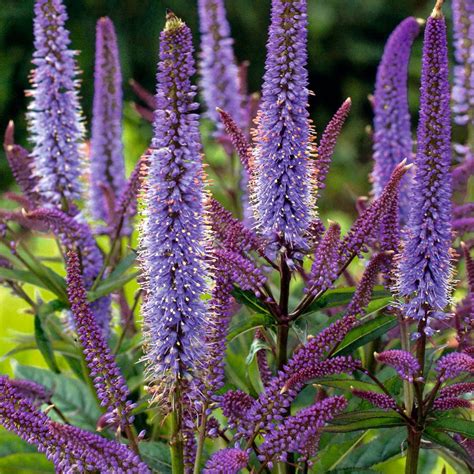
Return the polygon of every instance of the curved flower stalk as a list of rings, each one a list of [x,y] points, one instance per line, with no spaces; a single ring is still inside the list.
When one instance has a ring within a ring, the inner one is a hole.
[[[474,115],[472,111],[474,107],[474,2],[471,0],[452,0],[452,9],[453,17],[454,49],[456,64],[454,67],[454,84],[452,92],[454,122],[460,125],[474,124]]]
[[[74,318],[76,328],[89,370],[101,405],[107,409],[107,424],[118,425],[122,430],[129,430],[129,424],[133,422],[133,416],[131,412],[134,406],[128,399],[129,393],[127,386],[113,355],[104,338],[101,329],[95,319],[87,302],[87,294],[85,289],[78,256],[74,251],[69,251],[67,257],[67,283],[69,300]]]
[[[198,0],[198,8],[201,38],[200,68],[202,93],[207,107],[207,115],[213,121],[219,132],[222,132],[223,126],[219,119],[218,106],[230,114],[241,128],[244,124],[244,119],[242,107],[243,99],[240,93],[239,82],[239,74],[233,50],[233,39],[231,38],[230,27],[226,17],[224,0]]]
[[[451,153],[450,99],[448,58],[445,20],[440,9],[436,8],[427,21],[424,40],[421,84],[420,117],[417,135],[418,147],[416,158],[416,174],[413,187],[412,206],[402,255],[399,265],[399,275],[398,290],[400,295],[406,299],[403,309],[405,315],[427,323],[427,318],[434,317],[443,311],[450,302],[451,276],[451,177],[450,173]]]
[[[329,172],[330,165],[337,142],[337,140],[342,130],[344,124],[349,114],[352,105],[351,98],[347,98],[336,112],[326,127],[319,143],[318,152],[316,159],[316,184],[318,192],[326,187],[326,178]]]
[[[45,454],[54,464],[57,472],[78,472],[91,471],[139,474],[147,474],[151,472],[145,464],[126,446],[114,441],[106,439],[98,435],[82,430],[70,425],[65,425],[57,423],[48,418],[46,414],[40,411],[33,402],[23,396],[13,382],[6,377],[0,377],[0,422],[6,429],[14,432],[21,438],[29,443],[36,445],[39,451]]]
[[[79,198],[81,193],[80,177],[83,158],[80,148],[84,133],[78,95],[78,82],[75,78],[76,74],[75,52],[67,48],[70,44],[69,33],[65,27],[67,16],[62,0],[36,0],[35,5],[34,33],[35,37],[33,63],[36,67],[32,73],[32,89],[30,93],[33,99],[30,105],[28,114],[30,135],[33,146],[34,175],[38,181],[37,191],[40,195],[44,205],[62,207],[68,202]]]
[[[285,247],[306,250],[308,246],[305,236],[311,221],[315,217],[313,156],[315,152],[307,107],[308,99],[308,84],[306,40],[307,22],[307,7],[306,0],[272,0],[272,17],[269,32],[261,106],[257,119],[257,130],[255,135],[256,147],[254,151],[254,169],[252,173],[252,203],[254,207],[257,227],[260,233],[269,240]]]
[[[191,85],[191,76],[195,73],[191,32],[187,26],[169,11],[164,29],[160,37],[160,59],[157,76],[157,106],[154,123],[154,134],[150,150],[150,168],[147,182],[145,220],[141,233],[141,256],[147,294],[143,306],[145,343],[146,379],[159,385],[153,389],[155,400],[165,406],[181,380],[195,370],[204,353],[204,328],[207,306],[201,297],[209,290],[205,279],[209,274],[208,266],[205,261],[207,249],[203,173],[197,106],[195,102],[195,87]]]
[[[72,217],[57,209],[49,209],[39,208],[25,214],[28,222],[36,223],[42,226],[46,226],[56,235],[60,237],[62,243],[66,250],[75,249],[79,252],[83,269],[84,283],[89,290],[101,271],[103,263],[103,257],[93,237],[90,229],[87,223],[78,220],[80,216]],[[93,302],[91,306],[95,319],[104,332],[104,335],[108,335],[111,315],[110,310],[110,297],[105,296]]]
[[[122,81],[117,40],[113,23],[110,19],[105,17],[98,20],[96,28],[96,50],[94,80],[94,94],[90,156],[90,181],[91,209],[93,217],[108,222],[112,216],[108,215],[106,202],[103,190],[103,184],[109,186],[117,202],[125,185],[125,176],[122,137]]]
[[[310,407],[300,410],[296,415],[288,417],[265,436],[264,440],[260,448],[260,460],[271,467],[275,460],[286,462],[289,451],[300,455],[298,462],[304,462],[315,456],[318,448],[321,430],[325,424],[340,412],[346,408],[347,402],[345,398],[341,396],[335,396],[316,403]]]
[[[381,62],[378,68],[374,97],[374,158],[375,162],[372,176],[374,197],[379,197],[388,181],[394,168],[404,159],[411,161],[413,143],[412,142],[410,115],[408,105],[408,68],[412,44],[418,35],[420,28],[417,18],[409,17],[402,21],[393,32],[388,39]],[[405,222],[408,215],[409,207],[409,187],[410,181],[406,175],[400,186],[399,200],[401,217]]]

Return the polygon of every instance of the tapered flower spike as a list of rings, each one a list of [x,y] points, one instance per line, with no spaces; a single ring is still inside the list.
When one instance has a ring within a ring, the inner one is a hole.
[[[396,401],[390,396],[383,393],[379,393],[371,391],[365,391],[351,388],[352,393],[356,396],[369,402],[373,405],[384,410],[396,409],[397,405]]]
[[[472,331],[474,328],[474,262],[470,254],[470,250],[466,244],[462,241],[461,245],[465,259],[468,287],[468,294],[466,298],[469,306],[468,312],[463,319],[463,323],[459,322],[458,332],[458,336],[461,347],[469,346],[469,339],[472,338]]]
[[[453,27],[454,41],[454,50],[456,63],[454,67],[454,84],[452,92],[454,122],[460,125],[474,124],[474,116],[472,113],[474,106],[474,16],[474,2],[471,0],[452,0]]]
[[[442,2],[438,2],[431,16],[427,20],[424,39],[420,107],[420,117],[417,136],[418,140],[418,148],[416,158],[416,174],[413,187],[412,204],[404,248],[399,267],[399,294],[407,299],[403,309],[407,316],[417,319],[425,319],[430,310],[435,314],[443,311],[450,301],[451,257],[450,251],[451,239],[451,177],[450,173],[451,157],[450,94],[446,25],[441,10]]]
[[[38,178],[33,175],[32,162],[32,158],[27,150],[20,146],[14,143],[14,125],[12,121],[10,121],[5,133],[4,144],[4,151],[14,178],[28,202],[29,206],[33,207],[39,203],[40,197],[36,191]]]
[[[349,114],[352,105],[351,98],[347,98],[331,119],[324,131],[319,144],[318,151],[318,155],[316,159],[316,184],[318,192],[326,187],[325,183],[338,138],[342,130],[344,124]]]
[[[45,387],[33,381],[24,379],[9,379],[8,383],[21,397],[26,399],[36,406],[40,406],[43,404],[47,404],[51,403],[51,399],[53,392],[49,390]]]
[[[30,93],[33,99],[29,107],[28,117],[30,134],[33,147],[34,172],[38,182],[37,190],[45,204],[59,207],[69,201],[79,198],[81,193],[80,177],[83,158],[80,148],[84,133],[78,95],[78,82],[75,78],[76,74],[75,52],[68,48],[70,43],[69,34],[65,27],[67,16],[62,0],[36,0],[35,5],[34,33],[35,37],[33,63],[36,67],[32,73],[32,89]]]
[[[300,410],[296,415],[287,417],[282,424],[278,425],[266,435],[260,449],[260,453],[259,459],[263,462],[271,463],[275,460],[285,462],[287,459],[287,453],[292,452],[300,454],[299,461],[305,461],[315,456],[318,448],[321,431],[324,425],[340,412],[346,408],[347,402],[345,398],[341,396],[335,396],[324,400],[304,409]]]
[[[134,420],[131,412],[134,406],[128,399],[129,393],[124,377],[123,377],[112,353],[104,338],[101,330],[95,319],[87,302],[87,295],[82,277],[78,255],[73,251],[69,251],[67,257],[67,274],[68,296],[74,318],[76,328],[90,374],[100,402],[107,410],[107,422],[124,428]]]
[[[340,225],[332,221],[329,227],[323,238],[317,248],[313,264],[309,275],[306,292],[315,294],[329,289],[337,278],[339,269],[339,253]]]
[[[412,44],[418,35],[420,28],[418,21],[412,17],[408,17],[400,23],[390,36],[387,42],[381,62],[378,68],[374,97],[374,169],[372,175],[374,196],[379,197],[388,181],[395,166],[404,159],[411,161],[413,143],[411,132],[410,115],[408,105],[408,68]],[[409,176],[405,176],[400,186],[400,211],[402,218],[406,220],[409,209]]]
[[[467,354],[455,352],[456,353],[451,353],[439,359],[435,368],[441,382],[454,378],[463,373],[474,374],[474,358]]]
[[[232,474],[236,474],[246,467],[249,459],[248,453],[238,448],[225,448],[227,449],[222,449],[213,454],[211,458],[208,461],[203,471],[204,474],[217,474],[221,473]]]
[[[233,428],[237,426],[241,420],[245,419],[249,410],[255,401],[250,395],[240,390],[234,390],[236,391],[228,390],[222,397],[220,403],[224,416],[228,419],[229,427]]]
[[[420,369],[419,363],[411,353],[403,350],[388,350],[381,353],[374,353],[375,358],[381,363],[388,365],[396,369],[401,378],[410,382],[414,381]]]
[[[38,410],[37,406],[28,398],[23,397],[22,393],[13,382],[6,377],[0,377],[0,424],[17,435],[28,443],[36,445],[39,451],[45,454],[54,464],[57,472],[83,472],[90,471],[138,474],[147,474],[151,471],[128,447],[115,441],[106,439],[96,434],[85,431],[70,425],[59,424],[49,419],[45,413]]]
[[[305,250],[308,246],[305,235],[311,221],[315,217],[313,156],[315,152],[312,142],[312,134],[307,107],[308,100],[307,45],[307,0],[273,0],[261,105],[257,120],[256,145],[254,152],[255,169],[253,174],[252,197],[258,231],[271,241],[278,242],[280,246]]]
[[[244,117],[242,108],[243,98],[240,93],[239,82],[239,74],[233,50],[233,42],[223,0],[198,0],[198,8],[201,37],[200,69],[201,79],[201,89],[207,108],[207,114],[221,132],[223,127],[216,108],[219,107],[227,111],[236,121],[239,126],[243,126]]]
[[[141,234],[141,256],[147,294],[143,305],[145,344],[146,377],[149,381],[158,384],[154,391],[156,402],[159,398],[166,404],[178,381],[194,371],[202,358],[204,349],[204,326],[206,319],[206,304],[201,297],[208,291],[207,278],[209,271],[206,262],[207,240],[204,184],[198,116],[196,112],[195,87],[191,85],[191,76],[195,73],[191,30],[170,11],[167,15],[165,27],[160,37],[160,57],[157,76],[157,106],[154,123],[154,134],[150,151],[150,166],[145,199],[146,203],[145,220]]]
[[[366,248],[369,241],[375,236],[377,231],[380,227],[381,222],[394,208],[394,204],[398,199],[398,190],[400,182],[407,171],[413,166],[412,164],[406,165],[405,159],[393,170],[392,175],[379,198],[372,202],[368,207],[364,209],[342,241],[340,248],[341,261],[345,263],[355,255],[360,255]]]
[[[108,216],[104,192],[100,184],[104,183],[110,187],[117,201],[125,185],[125,175],[122,136],[122,81],[117,41],[113,22],[105,17],[98,20],[96,30],[96,50],[94,80],[94,93],[90,158],[90,178],[91,210],[94,217],[108,222],[112,216]]]
[[[438,394],[438,399],[443,398],[449,398],[456,397],[468,393],[474,392],[474,382],[466,382],[462,383],[458,383],[447,386],[440,390]]]
[[[470,410],[472,407],[472,403],[469,401],[464,399],[458,398],[452,397],[454,398],[444,398],[435,400],[433,406],[433,410],[437,410],[444,411],[455,409],[462,408]]]

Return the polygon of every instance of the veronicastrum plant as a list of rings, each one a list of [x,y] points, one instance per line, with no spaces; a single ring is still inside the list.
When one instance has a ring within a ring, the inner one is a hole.
[[[452,85],[443,1],[438,0],[427,20],[408,17],[397,26],[387,42],[377,73],[372,104],[374,109],[372,195],[359,203],[357,219],[343,236],[339,222],[323,222],[318,207],[338,139],[352,105],[346,98],[318,140],[308,110],[307,33],[307,0],[272,0],[262,93],[248,94],[245,65],[237,65],[223,0],[197,0],[202,51],[196,56],[189,27],[170,10],[160,37],[156,95],[132,81],[137,98],[136,111],[153,125],[153,138],[129,177],[125,176],[122,124],[122,79],[115,27],[108,17],[97,21],[93,114],[89,148],[80,107],[78,73],[66,26],[67,14],[62,0],[36,0],[34,10],[35,47],[28,114],[30,149],[15,144],[13,123],[5,132],[5,153],[20,191],[5,193],[12,205],[0,211],[0,279],[24,303],[34,321],[34,334],[26,334],[7,358],[27,349],[38,349],[48,370],[13,363],[14,377],[0,375],[0,424],[14,434],[0,436],[0,448],[26,458],[37,450],[42,472],[166,473],[380,472],[382,462],[404,456],[407,473],[426,472],[440,459],[460,473],[474,470],[474,424],[470,419],[474,366],[472,331],[474,318],[473,203],[469,201],[469,180],[474,164],[474,1],[452,0],[455,62]],[[413,42],[423,44],[418,126],[414,137],[408,105],[408,66]],[[210,140],[227,156],[227,166],[217,167],[202,146],[200,120],[206,122]],[[57,242],[57,256],[45,259],[34,249],[44,237]],[[211,195],[208,174],[216,181],[224,202]],[[465,142],[452,143],[451,124],[461,129]],[[131,295],[129,283],[137,280],[136,292]],[[198,91],[205,111],[201,119]]]

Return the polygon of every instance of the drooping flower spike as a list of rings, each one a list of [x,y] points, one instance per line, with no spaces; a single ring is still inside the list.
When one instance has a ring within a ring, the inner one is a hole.
[[[298,249],[308,249],[305,234],[311,221],[315,217],[313,156],[315,151],[312,142],[311,129],[307,107],[308,102],[307,43],[307,0],[273,0],[261,103],[261,107],[257,118],[256,147],[254,154],[255,169],[251,176],[253,197],[251,196],[255,211],[257,228],[262,235],[281,246]]]
[[[406,316],[425,321],[427,317],[443,311],[450,301],[451,257],[450,251],[451,241],[451,177],[450,172],[451,158],[450,92],[446,25],[441,10],[441,2],[438,2],[432,14],[427,20],[424,39],[420,100],[420,117],[417,134],[416,175],[414,180],[411,209],[403,253],[399,265],[399,294],[407,300],[402,309]]]
[[[377,361],[390,366],[396,369],[401,378],[410,382],[413,382],[419,373],[420,367],[419,363],[413,355],[407,351],[394,349],[385,351],[378,354],[374,354]]]
[[[107,410],[107,422],[118,426],[123,429],[133,421],[133,416],[131,412],[134,406],[129,400],[129,392],[124,377],[123,377],[112,353],[103,336],[102,330],[96,321],[87,302],[87,294],[85,289],[78,256],[74,251],[69,251],[67,257],[67,274],[68,296],[74,318],[75,325],[95,389],[100,402]]]
[[[379,393],[372,391],[367,391],[356,389],[351,389],[352,393],[357,397],[365,400],[369,402],[373,405],[384,410],[393,410],[397,408],[397,404],[395,400],[390,396],[383,393]]]
[[[243,98],[240,93],[238,69],[233,49],[233,42],[223,0],[198,0],[198,8],[201,38],[200,68],[202,93],[207,107],[207,114],[219,131],[222,132],[223,126],[219,118],[218,107],[229,113],[241,128],[244,124],[244,117],[242,108]]]
[[[381,62],[378,68],[374,97],[374,169],[372,174],[374,197],[379,197],[390,178],[392,172],[396,165],[406,158],[411,163],[412,149],[411,123],[408,102],[408,69],[411,47],[419,32],[420,26],[417,19],[410,17],[402,21],[393,32],[388,39]],[[401,215],[405,221],[409,210],[409,180],[407,175],[400,185],[399,199]]]
[[[153,138],[150,149],[150,166],[145,199],[146,203],[145,220],[141,234],[141,256],[146,295],[143,307],[145,342],[146,377],[151,383],[160,382],[154,391],[156,399],[161,398],[165,405],[179,380],[195,370],[203,355],[204,345],[204,326],[206,318],[206,304],[202,298],[208,288],[206,280],[209,273],[206,258],[207,246],[203,173],[197,106],[194,100],[196,92],[190,78],[195,73],[191,31],[181,20],[169,11],[164,29],[160,36],[160,60],[158,66],[156,103]]]
[[[5,377],[0,377],[0,424],[15,433],[21,438],[29,443],[33,444],[53,462],[57,472],[78,472],[91,471],[138,474],[149,474],[150,470],[127,446],[70,425],[65,425],[54,422],[43,412],[39,411],[35,403],[24,397],[14,382]]]
[[[80,176],[83,159],[80,147],[84,133],[78,95],[78,84],[76,77],[75,51],[69,49],[70,42],[69,33],[65,27],[67,16],[62,0],[36,0],[34,25],[35,49],[33,60],[35,67],[32,73],[32,89],[29,93],[33,99],[30,105],[28,114],[30,137],[33,144],[32,156],[34,161],[34,172],[38,182],[37,190],[40,195],[44,205],[60,207],[66,205],[65,203],[79,198],[81,194]]]
[[[440,381],[444,381],[455,378],[459,375],[465,373],[474,374],[474,358],[465,353],[454,352],[440,358],[437,362],[435,369],[439,376]]]
[[[90,186],[91,210],[94,217],[108,222],[112,216],[108,216],[106,203],[102,185],[109,185],[116,202],[125,186],[125,175],[122,136],[122,80],[117,41],[113,23],[109,18],[105,17],[98,20],[96,30],[96,50],[94,80],[94,94],[90,156]]]

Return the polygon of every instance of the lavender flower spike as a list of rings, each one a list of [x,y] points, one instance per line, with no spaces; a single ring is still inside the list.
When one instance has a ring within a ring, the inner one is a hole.
[[[387,42],[382,59],[377,72],[374,100],[374,157],[375,163],[372,175],[374,196],[379,197],[388,181],[395,166],[404,159],[411,159],[413,145],[412,141],[408,103],[408,69],[411,47],[419,32],[420,26],[417,20],[412,17],[408,17],[400,23],[390,36]],[[408,183],[408,177],[405,177],[400,187],[400,209],[402,217],[407,217],[409,208]]]
[[[384,364],[391,366],[396,369],[401,378],[410,382],[413,382],[417,373],[419,372],[420,368],[419,364],[415,357],[409,352],[402,350],[398,350],[388,350],[378,354],[375,352],[375,356],[378,361]]]
[[[239,126],[243,126],[243,112],[241,107],[243,100],[239,90],[238,69],[235,58],[229,24],[226,18],[224,0],[198,0],[198,7],[201,36],[200,70],[201,78],[201,88],[207,108],[207,114],[221,132],[224,128],[216,108],[220,107],[230,114]]]
[[[304,235],[316,213],[314,202],[315,176],[312,157],[314,150],[307,106],[308,101],[307,44],[307,0],[273,0],[261,104],[257,119],[255,159],[255,167],[252,186],[252,199],[256,216],[257,228],[269,240],[277,242],[282,246],[299,249],[306,249],[308,244]]]
[[[107,408],[107,422],[111,424],[118,424],[122,429],[134,420],[131,414],[134,405],[127,400],[129,393],[126,383],[118,367],[111,351],[103,337],[101,329],[95,320],[87,301],[87,295],[81,273],[78,255],[74,251],[68,252],[67,271],[68,295],[79,338],[92,379],[101,405]]]
[[[472,113],[474,106],[474,2],[471,0],[452,0],[453,25],[454,41],[454,50],[456,63],[454,67],[454,84],[452,92],[454,122],[460,125],[474,124],[474,116]]]
[[[438,372],[440,381],[445,381],[454,378],[463,373],[474,374],[474,358],[467,354],[455,352],[456,353],[451,353],[443,357],[438,360],[435,369]]]
[[[209,270],[205,262],[207,243],[205,215],[203,173],[198,116],[195,112],[198,106],[194,101],[196,88],[191,85],[191,76],[195,73],[191,30],[171,12],[167,16],[165,28],[160,37],[160,60],[158,67],[157,107],[154,122],[154,135],[151,146],[149,176],[147,186],[145,220],[141,236],[141,256],[146,282],[147,297],[144,304],[145,358],[147,365],[147,380],[161,383],[154,392],[165,403],[179,379],[193,371],[203,356],[204,336],[203,331],[206,318],[206,304],[201,298],[208,290],[206,280]]]
[[[237,448],[226,448],[214,453],[207,463],[203,471],[204,474],[217,474],[221,473],[232,474],[236,474],[246,467],[249,457],[247,452]]]
[[[94,94],[90,159],[91,172],[90,176],[91,210],[94,218],[109,221],[102,184],[110,186],[116,201],[117,201],[125,185],[125,178],[122,135],[122,82],[117,41],[113,22],[108,18],[102,18],[97,21],[96,34],[96,50],[94,80]]]
[[[75,52],[68,49],[70,42],[69,33],[65,28],[67,16],[62,0],[36,0],[35,5],[34,36],[35,36],[33,62],[36,67],[32,73],[32,90],[30,94],[33,98],[28,111],[29,126],[33,148],[34,171],[38,181],[38,190],[45,204],[61,206],[64,202],[79,198],[81,191],[80,180],[82,156],[80,146],[84,134],[78,95],[78,83],[75,77],[76,73]]]
[[[418,129],[418,148],[416,158],[416,175],[413,188],[412,204],[408,226],[408,231],[399,268],[399,294],[407,299],[404,308],[406,316],[418,319],[425,319],[427,310],[443,311],[449,302],[451,267],[450,261],[451,227],[451,177],[450,173],[451,157],[450,96],[448,57],[445,20],[440,10],[442,2],[438,2],[432,14],[427,21],[424,40],[421,84],[420,117]]]

